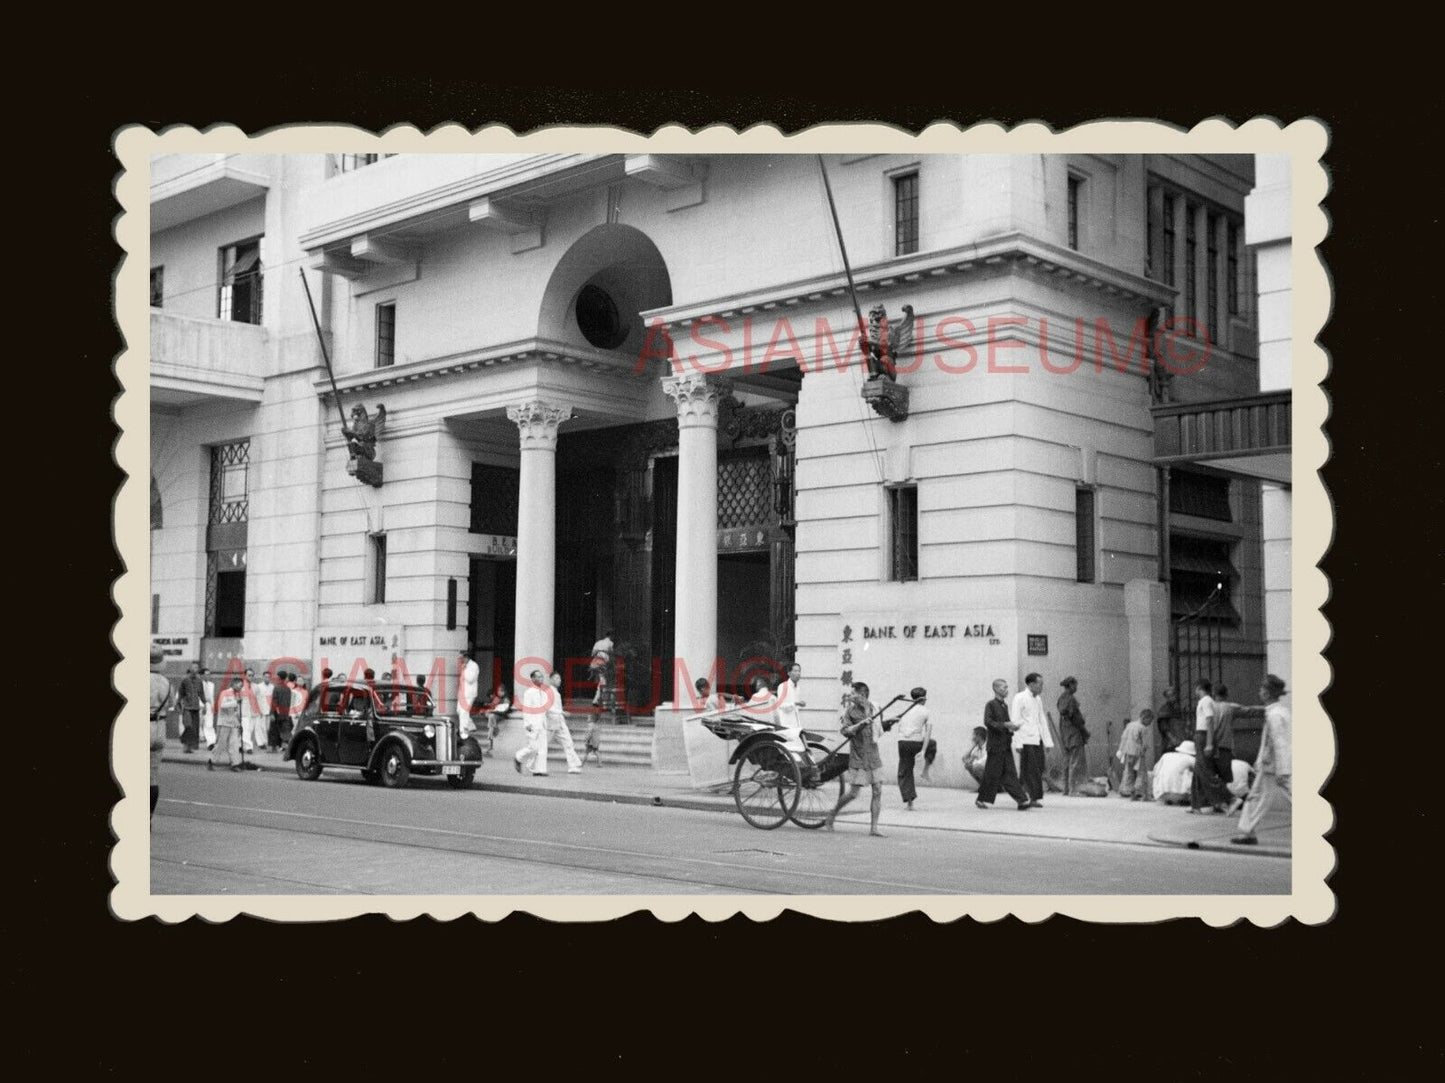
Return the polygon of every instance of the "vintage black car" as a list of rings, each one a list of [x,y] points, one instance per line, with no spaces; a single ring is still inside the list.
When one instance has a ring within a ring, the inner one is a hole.
[[[283,758],[295,761],[297,776],[306,781],[316,780],[327,766],[359,770],[365,780],[393,788],[405,786],[412,774],[445,776],[447,783],[455,788],[469,787],[482,760],[482,748],[475,738],[459,739],[458,718],[437,715],[431,695],[418,686],[395,683],[332,682],[313,688]]]

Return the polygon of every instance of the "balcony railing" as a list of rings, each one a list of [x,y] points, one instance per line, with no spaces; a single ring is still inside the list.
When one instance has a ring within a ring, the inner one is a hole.
[[[1206,403],[1177,403],[1152,407],[1155,425],[1155,461],[1161,465],[1251,456],[1288,454],[1291,442],[1291,392],[1283,391]]]
[[[151,314],[151,384],[154,403],[179,406],[210,398],[260,402],[268,360],[266,329],[246,323],[180,316],[154,310]]]

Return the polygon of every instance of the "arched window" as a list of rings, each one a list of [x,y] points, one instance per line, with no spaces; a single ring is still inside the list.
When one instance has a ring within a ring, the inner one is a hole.
[[[163,510],[160,492],[154,475],[152,475],[150,486],[150,525],[152,530],[163,528]]]

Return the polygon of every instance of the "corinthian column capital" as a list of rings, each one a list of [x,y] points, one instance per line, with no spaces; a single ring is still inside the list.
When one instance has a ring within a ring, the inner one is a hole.
[[[679,428],[703,427],[716,429],[718,420],[719,403],[728,393],[729,387],[725,381],[715,379],[711,381],[700,372],[662,378],[663,389],[675,402],[678,413]]]
[[[555,450],[559,424],[572,417],[572,408],[538,400],[508,406],[507,415],[519,428],[522,450],[532,449]]]

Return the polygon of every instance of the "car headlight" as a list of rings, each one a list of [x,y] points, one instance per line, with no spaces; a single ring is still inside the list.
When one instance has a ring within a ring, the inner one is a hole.
[[[435,738],[435,727],[431,724],[424,725],[423,734],[429,739]]]

